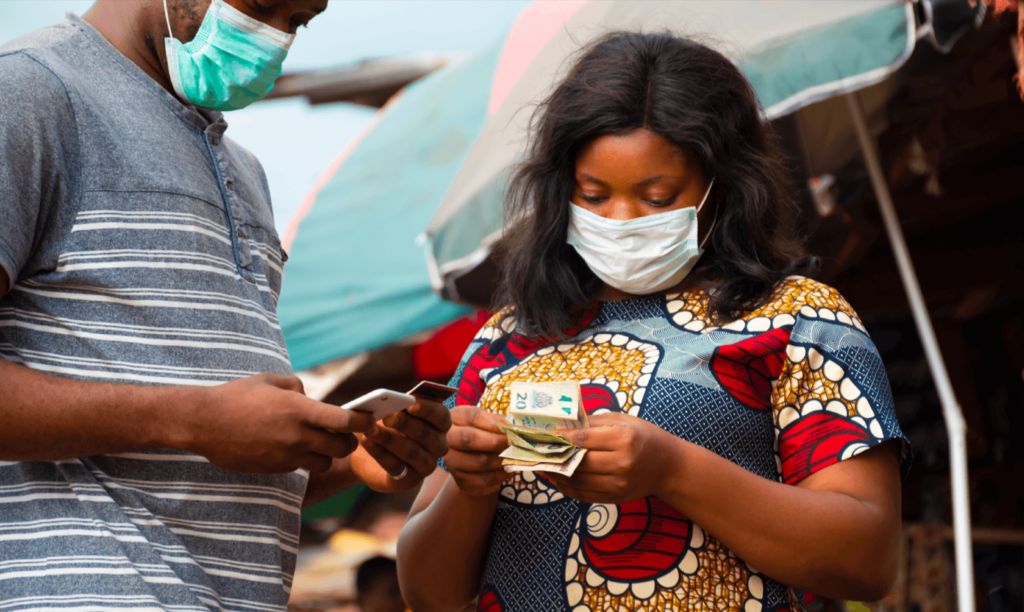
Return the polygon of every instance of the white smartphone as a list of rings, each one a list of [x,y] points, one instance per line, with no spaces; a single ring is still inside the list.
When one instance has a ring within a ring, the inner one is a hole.
[[[378,389],[341,406],[344,409],[371,413],[377,421],[393,414],[413,406],[418,396],[434,402],[442,403],[451,395],[457,392],[455,388],[427,381],[423,381],[418,384],[407,394],[384,389]]]
[[[416,399],[410,395],[385,389],[378,389],[341,406],[342,409],[371,413],[376,421],[408,408],[414,404]]]

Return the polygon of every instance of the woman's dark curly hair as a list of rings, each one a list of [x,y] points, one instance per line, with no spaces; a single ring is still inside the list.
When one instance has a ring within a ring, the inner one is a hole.
[[[495,302],[514,322],[518,333],[531,337],[562,336],[578,322],[580,310],[586,307],[602,284],[566,240],[577,157],[585,145],[600,136],[647,129],[693,155],[715,180],[711,195],[717,206],[717,220],[705,252],[689,276],[710,291],[710,315],[719,322],[738,318],[766,301],[779,281],[789,275],[803,271],[811,264],[800,242],[791,237],[796,207],[789,189],[789,176],[772,128],[762,120],[760,104],[750,84],[736,66],[718,52],[702,44],[667,33],[614,32],[587,47],[566,78],[539,107],[531,120],[531,152],[514,174],[505,201],[507,230],[498,250],[501,275]]]

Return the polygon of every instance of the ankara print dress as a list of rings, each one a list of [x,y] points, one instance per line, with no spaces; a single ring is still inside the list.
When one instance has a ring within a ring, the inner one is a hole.
[[[581,330],[558,343],[534,342],[502,332],[492,319],[472,342],[455,377],[457,405],[477,405],[505,415],[512,381],[576,380],[581,384],[585,409],[591,414],[619,411],[648,420],[675,435],[702,446],[764,478],[792,483],[887,440],[903,437],[894,415],[889,385],[878,352],[849,304],[834,289],[802,277],[784,280],[767,305],[728,325],[716,328],[706,319],[706,294],[699,292],[598,303],[581,321]],[[720,611],[771,612],[790,607],[788,589],[744,562],[674,508],[654,497],[619,505],[585,504],[564,496],[540,474],[518,473],[501,489],[481,586],[479,609],[494,612],[715,610]],[[904,467],[910,449],[904,440]]]

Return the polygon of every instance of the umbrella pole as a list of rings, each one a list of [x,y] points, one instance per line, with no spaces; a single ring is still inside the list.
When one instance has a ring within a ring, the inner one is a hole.
[[[856,131],[859,144],[872,184],[904,288],[907,294],[914,319],[940,400],[949,442],[952,488],[955,559],[959,612],[971,612],[975,610],[969,497],[966,448],[965,422],[941,354],[898,219],[878,155],[876,143],[868,130],[866,119],[856,91],[844,95]]]

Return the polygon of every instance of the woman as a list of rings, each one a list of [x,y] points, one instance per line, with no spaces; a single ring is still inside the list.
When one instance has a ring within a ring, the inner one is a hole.
[[[454,383],[459,389],[444,467],[426,480],[399,543],[399,571],[404,594],[415,611],[459,610],[479,597],[479,608],[487,611],[736,610],[766,612],[798,606],[799,590],[845,599],[874,600],[887,595],[895,574],[900,515],[900,459],[906,452],[880,358],[855,313],[835,290],[797,275],[809,262],[797,243],[787,238],[793,210],[781,156],[748,82],[731,62],[705,46],[667,34],[616,33],[591,46],[538,112],[531,153],[511,184],[499,314],[470,345]],[[495,425],[506,412],[511,381],[578,380],[591,427],[565,433],[588,453],[573,476],[504,473],[499,454],[508,444]]]

